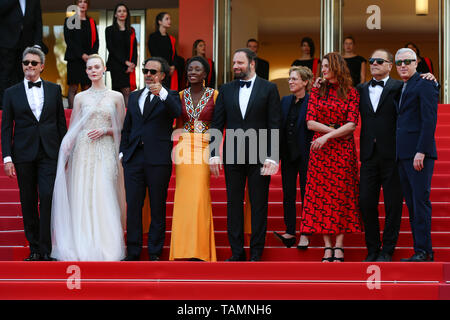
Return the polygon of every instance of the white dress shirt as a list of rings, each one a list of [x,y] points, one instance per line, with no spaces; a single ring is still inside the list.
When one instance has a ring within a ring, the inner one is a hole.
[[[239,93],[239,103],[242,116],[244,119],[248,105],[250,97],[254,84],[256,78],[256,74],[254,77],[247,81],[251,81],[251,83],[250,87],[245,86],[240,88]]]
[[[143,113],[145,101],[150,90],[146,87],[142,93],[139,98],[138,103],[141,113],[142,115]],[[159,96],[162,101],[164,101],[166,100],[168,95],[168,92],[163,86],[160,91]],[[150,93],[150,100],[151,102],[154,97],[154,95]]]
[[[20,5],[23,15],[25,15],[26,9],[26,0],[19,0]]]
[[[369,82],[369,95],[374,112],[378,111],[377,110],[381,95],[383,91],[384,87],[377,85],[374,88]],[[387,76],[387,77],[381,80],[382,81],[384,82],[384,86],[386,86],[386,84],[389,78],[389,76]]]

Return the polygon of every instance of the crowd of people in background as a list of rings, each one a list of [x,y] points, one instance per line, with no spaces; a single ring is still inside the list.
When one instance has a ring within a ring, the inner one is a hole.
[[[27,260],[135,261],[140,259],[144,239],[142,211],[145,201],[149,201],[151,219],[148,231],[148,254],[151,261],[160,261],[166,233],[166,201],[174,159],[176,182],[169,259],[217,261],[210,190],[210,175],[217,176],[224,170],[227,198],[227,232],[231,250],[229,261],[247,261],[244,245],[244,216],[249,213],[251,222],[250,261],[259,261],[263,258],[267,229],[269,183],[281,164],[285,233],[273,233],[288,248],[298,242],[297,249],[307,250],[312,235],[322,234],[324,249],[322,262],[344,262],[344,235],[364,231],[368,253],[365,261],[391,261],[399,234],[403,197],[409,210],[415,253],[404,261],[432,261],[430,188],[436,154],[435,135],[439,86],[434,76],[431,60],[421,56],[416,44],[408,43],[394,55],[384,49],[376,49],[367,59],[355,53],[355,38],[344,38],[343,53],[330,52],[320,59],[316,57],[314,41],[309,37],[301,39],[301,56],[292,63],[287,75],[290,95],[280,98],[277,86],[269,81],[269,62],[257,56],[260,45],[257,39],[248,39],[245,48],[235,50],[232,63],[234,79],[216,89],[215,64],[206,54],[206,42],[200,38],[193,43],[191,58],[186,61],[177,54],[175,38],[169,33],[171,18],[168,12],[160,12],[155,19],[155,32],[149,35],[147,46],[150,56],[139,71],[136,32],[130,25],[130,10],[124,3],[115,6],[113,24],[105,30],[108,58],[106,62],[98,55],[99,37],[96,23],[88,14],[90,0],[76,0],[82,28],[69,28],[66,19],[64,27],[69,107],[72,111],[69,129],[66,124],[60,86],[41,79],[47,49],[43,43],[39,1],[5,0],[1,7],[0,33],[7,32],[6,24],[14,25],[30,6],[36,14],[17,34],[20,38],[1,43],[0,92],[2,100],[2,152],[6,175],[18,178],[25,233],[31,249]],[[250,151],[253,147],[248,139],[238,141],[227,132],[255,130],[258,156],[261,141],[266,140],[266,157],[254,161]],[[378,220],[378,203],[381,186],[384,191],[386,220],[382,240]],[[215,147],[214,130],[225,134],[224,145],[230,142],[235,153],[224,147],[222,156]],[[361,170],[359,174],[354,132],[360,118],[361,122],[360,152]],[[296,211],[297,177],[300,181],[302,211]],[[136,72],[143,72],[145,88],[137,88]],[[174,128],[179,130],[179,139],[172,159]],[[401,80],[394,80],[388,75],[395,64]],[[105,71],[111,73],[112,91],[105,86]],[[365,81],[368,62],[371,80]],[[244,209],[244,199],[248,199],[249,209]],[[301,227],[295,226],[299,214]]]

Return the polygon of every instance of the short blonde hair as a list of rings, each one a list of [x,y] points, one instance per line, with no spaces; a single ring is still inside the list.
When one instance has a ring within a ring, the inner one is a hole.
[[[100,59],[100,62],[101,60],[103,66],[105,66],[104,60],[103,59],[100,55],[96,54],[93,54],[89,55],[87,60],[86,62],[92,59]]]
[[[292,66],[289,70],[289,75],[293,72],[297,72],[303,81],[308,81],[308,83],[306,89],[308,91],[311,89],[312,85],[312,81],[314,77],[313,73],[312,72],[308,67],[302,66]]]

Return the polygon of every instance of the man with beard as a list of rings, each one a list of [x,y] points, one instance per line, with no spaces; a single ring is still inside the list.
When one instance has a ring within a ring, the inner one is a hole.
[[[212,133],[223,130],[226,125],[227,130],[224,145],[223,159],[227,192],[227,223],[228,237],[233,255],[226,261],[246,261],[246,255],[244,249],[244,214],[243,210],[244,192],[247,178],[251,210],[251,225],[252,233],[250,243],[250,261],[260,261],[263,253],[267,223],[268,199],[270,176],[276,173],[278,169],[278,136],[272,136],[278,134],[281,113],[279,95],[276,85],[256,76],[255,65],[256,54],[248,48],[235,50],[233,61],[233,68],[235,80],[222,86],[218,96],[211,125]],[[215,148],[211,148],[210,168],[213,175],[218,176],[223,164]],[[221,141],[220,137],[215,137],[212,142],[217,146]]]

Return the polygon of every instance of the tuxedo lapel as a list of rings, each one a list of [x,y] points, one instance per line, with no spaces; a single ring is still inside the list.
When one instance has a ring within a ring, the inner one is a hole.
[[[367,102],[368,103],[364,106],[367,107],[369,112],[373,114],[375,114],[375,113],[370,97],[369,91],[370,81],[365,83],[362,89],[362,93],[364,96],[364,98]],[[380,104],[380,102],[378,105],[379,108]],[[378,111],[378,108],[377,109]]]
[[[377,112],[381,109],[385,100],[387,96],[391,90],[394,84],[394,79],[393,81],[390,77],[387,81],[385,86],[380,97],[379,104],[378,102]]]
[[[26,112],[29,113],[30,116],[37,121],[37,120],[33,112],[32,112],[30,104],[29,104],[25,88],[25,86],[23,80],[20,84],[19,88],[18,97],[21,101],[20,105],[24,105],[22,106],[24,107]]]
[[[257,92],[258,92],[260,87],[261,81],[258,76],[255,79],[249,100],[246,110],[244,118],[244,120],[246,119],[249,113],[251,108],[253,107],[255,98],[256,98]]]
[[[235,80],[234,82],[233,95],[232,100],[233,98],[233,105],[235,109],[235,112],[238,112],[240,115],[242,120],[243,118],[242,113],[240,107],[239,98],[240,84],[239,80]]]
[[[306,94],[300,108],[300,112],[298,118],[296,126],[297,129],[301,127],[301,123],[304,122],[305,122],[307,111],[308,103],[308,99],[309,95],[307,94]],[[292,106],[292,99],[291,101],[291,108]]]
[[[40,119],[38,120],[43,119],[44,114],[48,108],[47,101],[48,101],[49,93],[49,89],[47,83],[43,80],[41,80],[42,82],[44,98],[43,105],[40,118]]]

